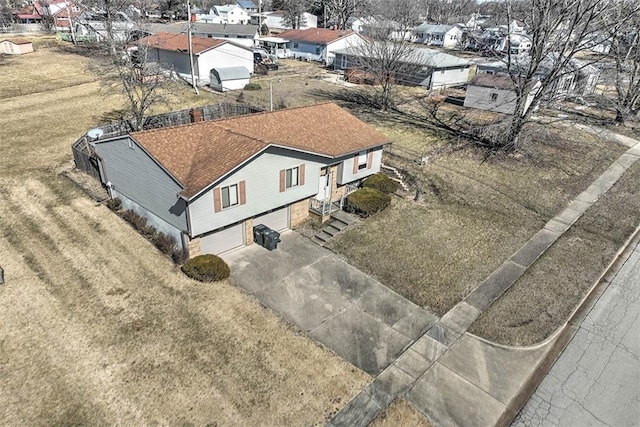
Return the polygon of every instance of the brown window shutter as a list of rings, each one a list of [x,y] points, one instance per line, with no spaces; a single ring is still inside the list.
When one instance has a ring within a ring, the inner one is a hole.
[[[305,184],[305,164],[301,164],[299,167],[299,185],[302,186]]]
[[[358,162],[359,156],[357,152],[354,158],[353,172],[355,175],[358,171]]]
[[[214,211],[216,212],[220,212],[221,210],[221,194],[219,186],[218,188],[214,188],[213,192],[214,204]]]
[[[284,170],[280,170],[279,185],[279,190],[280,192],[284,192],[285,190],[285,170],[283,169]]]
[[[239,184],[239,204],[242,205],[246,204],[246,186],[245,181],[240,181]]]
[[[368,152],[367,165],[367,169],[371,169],[373,164],[373,150],[372,150]]]

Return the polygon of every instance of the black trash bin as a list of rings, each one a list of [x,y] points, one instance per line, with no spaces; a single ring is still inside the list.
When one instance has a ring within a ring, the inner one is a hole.
[[[268,230],[269,230],[269,228],[262,224],[260,224],[253,227],[253,238],[254,242],[262,246],[264,246],[264,232]]]
[[[281,234],[276,231],[271,229],[267,229],[267,230],[263,232],[264,240],[264,247],[271,251],[277,248],[277,244],[281,241],[280,239],[280,235]]]

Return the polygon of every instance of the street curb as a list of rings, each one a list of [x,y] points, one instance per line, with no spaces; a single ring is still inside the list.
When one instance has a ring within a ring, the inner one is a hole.
[[[551,368],[578,331],[581,323],[608,287],[611,281],[627,260],[640,240],[640,224],[618,251],[608,266],[574,310],[564,325],[559,328],[547,339],[540,344],[529,347],[513,347],[497,345],[504,348],[510,348],[522,350],[529,348],[535,348],[553,341],[551,347],[541,360],[534,368],[520,390],[511,400],[507,406],[508,410],[504,412],[496,424],[498,426],[509,426],[521,410],[547,374]],[[491,341],[482,340],[492,345]]]

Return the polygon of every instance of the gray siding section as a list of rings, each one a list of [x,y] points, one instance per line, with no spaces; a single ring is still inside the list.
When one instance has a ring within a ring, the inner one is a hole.
[[[338,169],[338,174],[337,183],[340,185],[344,185],[367,177],[380,171],[382,160],[382,148],[380,147],[373,152],[373,163],[371,168],[361,170],[354,174],[353,171],[355,159],[355,154],[339,159],[344,161],[342,161]]]
[[[246,204],[233,206],[217,213],[214,210],[213,189],[209,189],[196,199],[191,201],[188,208],[192,227],[192,236],[196,236],[245,219],[250,218],[276,208],[285,206],[296,201],[316,195],[318,191],[318,178],[322,167],[327,163],[335,163],[320,157],[272,147],[263,153],[223,181],[216,183],[215,187],[222,187],[244,181],[246,186]],[[305,184],[280,192],[279,170],[295,167],[305,163]]]
[[[469,85],[466,94],[463,106],[508,114],[513,114],[515,107],[515,93],[510,90],[491,88],[479,86]],[[497,99],[491,101],[491,95],[493,94],[497,95]]]
[[[155,60],[165,68],[178,73],[187,74],[191,73],[189,55],[186,53],[173,52],[160,49],[152,49],[153,53],[149,55],[151,61]],[[198,61],[195,57],[193,61]]]
[[[170,225],[180,230],[187,230],[184,202],[176,196],[181,191],[181,187],[145,152],[132,140],[132,149],[129,145],[130,137],[124,137],[114,140],[106,141],[95,145],[96,152],[103,160],[107,180],[111,183],[113,190],[129,199]]]
[[[120,193],[116,190],[112,190],[112,195],[114,198],[118,198],[122,200],[122,207],[128,210],[132,210],[147,220],[147,224],[154,227],[157,231],[173,237],[178,245],[182,248],[182,242],[181,231],[147,210],[134,201],[129,199],[125,195]]]

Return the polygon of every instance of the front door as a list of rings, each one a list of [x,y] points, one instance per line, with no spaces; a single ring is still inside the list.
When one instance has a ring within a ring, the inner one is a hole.
[[[319,191],[316,197],[317,200],[321,201],[330,199],[331,195],[332,178],[332,174],[326,170],[326,174],[319,177]]]

